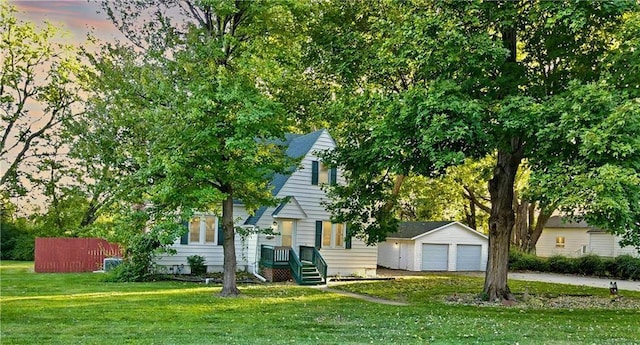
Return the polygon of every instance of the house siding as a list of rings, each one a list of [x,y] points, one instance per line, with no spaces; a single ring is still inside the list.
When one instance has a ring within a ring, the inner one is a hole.
[[[415,251],[414,242],[409,240],[401,240],[389,240],[378,244],[378,264],[381,266],[392,269],[411,270],[415,270],[415,265],[413,259],[413,255]]]
[[[553,216],[547,223],[536,246],[536,252],[538,256],[545,257],[556,255],[561,255],[569,257],[577,257],[583,255],[592,254],[604,257],[615,257],[621,255],[628,254],[633,256],[640,257],[638,250],[632,247],[621,247],[619,243],[620,237],[610,233],[592,227],[586,222],[577,222],[565,221],[559,216]],[[559,235],[565,237],[565,244],[564,248],[556,247],[556,239]]]
[[[589,232],[589,228],[581,228],[545,228],[536,246],[536,254],[541,257],[549,257],[555,255],[561,255],[569,257],[576,257],[587,254],[592,254],[604,257],[614,257],[625,254],[640,257],[636,249],[632,247],[620,247],[619,243],[620,237],[604,232]],[[556,236],[565,236],[565,248],[560,248],[556,247]]]
[[[588,246],[589,242],[589,236],[587,232],[588,228],[545,228],[542,233],[536,245],[536,254],[541,257],[548,257],[556,255],[561,255],[569,257],[576,257],[582,255],[583,246]],[[556,237],[559,236],[565,237],[565,244],[564,248],[556,247]]]
[[[160,266],[166,266],[170,268],[184,264],[184,269],[179,273],[190,274],[190,269],[187,263],[187,257],[194,255],[199,255],[205,258],[207,268],[207,272],[222,272],[224,259],[223,254],[223,246],[214,244],[194,244],[184,245],[176,244],[171,247],[178,252],[174,255],[161,255],[156,258],[156,264]],[[235,245],[237,256],[237,262],[238,270],[246,270],[247,261],[242,259],[243,248],[241,239],[237,234],[235,237]]]
[[[588,253],[606,257],[613,257],[614,255],[615,238],[611,234],[603,233],[588,233],[589,239],[589,246],[587,250]]]
[[[640,257],[640,252],[634,247],[630,246],[620,247],[619,242],[622,238],[619,236],[615,236],[614,243],[614,256],[625,255],[630,255],[636,257]]]
[[[170,248],[176,251],[176,255],[170,255],[166,254],[157,256],[155,262],[159,266],[164,266],[171,273],[177,273],[175,270],[181,265],[185,266],[179,273],[190,274],[190,269],[186,258],[193,255],[199,255],[205,258],[205,263],[207,267],[207,272],[222,272],[224,259],[223,246],[215,244],[190,244],[184,245],[180,244],[180,238],[178,238]],[[237,233],[234,240],[235,245],[237,265],[237,270],[246,270],[248,263],[249,254],[247,250],[247,246],[243,243],[243,240]],[[234,205],[233,211],[235,219],[246,219],[249,215],[241,205]],[[240,225],[243,223],[239,222],[235,224]]]

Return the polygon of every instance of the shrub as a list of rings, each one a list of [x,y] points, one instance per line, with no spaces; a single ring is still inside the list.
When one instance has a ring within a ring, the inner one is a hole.
[[[548,258],[549,271],[556,273],[575,273],[575,265],[574,263],[575,259],[573,259],[559,255],[556,255]]]
[[[107,278],[108,281],[128,282],[139,281],[148,281],[154,279],[153,259],[157,250],[162,247],[160,241],[155,237],[152,231],[147,233],[142,233],[132,238],[130,245],[126,250],[123,262],[110,272]]]
[[[606,273],[606,267],[603,259],[596,255],[590,254],[575,259],[574,265],[576,272],[580,274],[589,275],[604,276]]]
[[[191,273],[193,275],[198,275],[196,276],[204,275],[206,272],[206,268],[205,261],[204,257],[203,257],[199,255],[193,255],[188,257],[187,256],[187,261],[190,267]]]
[[[559,255],[554,256],[547,258],[543,258],[530,254],[523,253],[516,250],[511,250],[509,257],[509,270],[528,270],[544,272],[549,272],[569,274],[579,274],[597,276],[604,276],[625,279],[640,280],[640,259],[629,255],[622,255],[615,258],[603,258],[593,254],[575,258],[571,258]]]
[[[19,224],[3,221],[0,225],[1,232],[0,241],[0,258],[3,260],[33,261],[34,257],[35,237],[24,224]]]
[[[622,255],[615,258],[612,263],[609,267],[609,273],[617,278],[626,279],[640,280],[640,258],[635,258],[630,255]]]
[[[509,270],[523,270],[542,271],[540,272],[548,271],[548,267],[546,259],[535,256],[537,255],[524,253],[517,250],[511,250],[509,258]]]
[[[15,245],[10,255],[12,260],[23,261],[34,261],[35,243],[35,238],[30,234],[22,234],[16,238]]]
[[[615,277],[616,267],[617,267],[616,262],[614,258],[602,258],[602,262],[604,267],[605,272],[604,276],[609,277]]]
[[[175,254],[175,250],[171,249],[171,245],[183,234],[187,231],[186,227],[177,222],[173,213],[166,214],[151,208],[142,210],[125,210],[114,220],[113,225],[115,231],[122,234],[118,242],[125,248],[122,264],[110,272],[109,280],[116,281],[148,281],[156,278],[155,264],[154,260],[158,254]]]

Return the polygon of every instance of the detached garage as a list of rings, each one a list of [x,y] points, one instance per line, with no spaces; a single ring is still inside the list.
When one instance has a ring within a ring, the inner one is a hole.
[[[388,235],[387,240],[378,245],[378,265],[393,269],[400,269],[414,271],[485,271],[488,253],[488,237],[461,223],[452,221],[432,222],[406,222],[400,223],[398,232]]]

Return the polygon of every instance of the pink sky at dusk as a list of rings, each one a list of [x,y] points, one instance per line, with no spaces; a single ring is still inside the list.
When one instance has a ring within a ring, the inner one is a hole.
[[[126,41],[124,37],[114,26],[101,9],[99,4],[94,1],[80,0],[59,0],[55,1],[27,0],[9,0],[9,5],[15,6],[17,10],[16,16],[19,22],[31,22],[37,27],[43,27],[46,20],[59,29],[59,36],[54,40],[58,42],[80,46],[87,42],[87,34],[93,31],[93,36],[103,42],[119,40]],[[14,201],[25,215],[31,213],[38,207],[42,208],[46,207],[45,202],[39,191],[31,191],[28,197],[18,199]],[[42,108],[35,102],[31,102],[27,104],[32,119],[27,120],[36,129],[40,123],[38,117],[42,116]],[[11,161],[16,157],[12,155],[23,147],[19,146],[14,151],[10,151],[8,156]],[[46,150],[47,145],[44,141],[40,148]],[[99,48],[95,45],[86,48],[91,50]],[[31,169],[26,164],[19,169]],[[30,181],[24,181],[26,186],[30,186]],[[6,162],[0,161],[0,169]],[[12,137],[10,141],[16,139]]]
[[[17,17],[23,20],[30,21],[37,25],[41,25],[47,20],[67,34],[64,39],[71,43],[80,43],[86,40],[87,33],[93,30],[94,35],[101,40],[110,41],[117,39],[123,39],[123,35],[117,30],[109,20],[99,4],[93,1],[81,0],[59,0],[55,1],[27,0],[13,0],[8,3],[17,7],[18,11]]]

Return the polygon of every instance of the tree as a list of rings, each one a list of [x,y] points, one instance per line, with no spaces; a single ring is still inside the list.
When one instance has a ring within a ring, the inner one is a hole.
[[[111,18],[139,48],[145,48],[145,55],[139,56],[134,47],[109,46],[95,59],[97,87],[99,91],[92,107],[104,122],[92,130],[115,134],[118,145],[117,152],[111,152],[129,172],[122,182],[127,193],[120,196],[121,200],[150,203],[148,218],[154,231],[175,222],[179,212],[184,217],[195,211],[221,211],[224,237],[224,282],[221,296],[237,296],[233,204],[234,200],[241,200],[248,209],[275,204],[268,181],[276,173],[290,173],[290,166],[297,164],[287,157],[277,138],[282,138],[290,122],[281,105],[272,98],[271,87],[279,81],[288,49],[286,38],[291,17],[290,9],[286,3],[251,1],[190,1],[156,2],[116,1],[105,5]],[[170,16],[163,14],[166,8],[173,8],[183,16],[185,25],[174,26]],[[135,18],[146,11],[155,12],[154,20],[135,27]]]
[[[584,220],[589,224],[622,236],[621,245],[630,245],[640,248],[640,165],[640,138],[635,134],[640,128],[640,109],[638,98],[628,98],[628,93],[619,91],[605,81],[586,85],[571,84],[566,93],[548,102],[545,111],[561,115],[549,122],[554,130],[544,129],[539,132],[544,152],[555,152],[556,154],[537,157],[532,174],[532,181],[540,199],[558,198],[557,205],[568,217],[577,221]]]
[[[54,140],[65,123],[80,112],[74,106],[78,103],[80,86],[75,83],[76,77],[81,70],[73,47],[55,42],[60,31],[50,24],[39,30],[31,23],[18,21],[15,17],[16,9],[3,2],[0,5],[0,93],[2,122],[0,128],[2,136],[0,144],[0,163],[3,167],[0,177],[0,185],[3,190],[13,195],[22,195],[27,193],[22,179],[30,172],[29,164],[39,161],[45,157],[54,158],[48,148],[48,143]]]
[[[429,178],[422,176],[411,176],[404,181],[400,191],[398,204],[401,220],[454,220],[459,221],[481,232],[487,232],[488,213],[490,201],[486,192],[487,181],[490,177],[492,160],[490,156],[480,159],[467,159],[460,165],[449,167],[444,175],[436,178]]]
[[[631,26],[620,32],[620,24],[626,18],[637,18],[638,5],[632,1],[611,3],[505,2],[424,2],[405,2],[357,3],[321,2],[310,54],[315,69],[340,86],[336,94],[336,108],[358,121],[345,131],[342,148],[329,156],[333,164],[344,166],[350,186],[336,188],[332,193],[337,199],[332,208],[337,219],[354,224],[349,228],[373,243],[380,241],[397,226],[393,210],[400,184],[408,174],[439,176],[448,165],[459,164],[465,157],[476,157],[496,152],[496,161],[487,187],[491,202],[489,221],[489,257],[483,292],[492,300],[513,298],[507,283],[508,255],[516,219],[514,209],[516,176],[525,161],[531,166],[533,185],[548,194],[539,194],[537,200],[548,206],[561,199],[560,209],[608,229],[625,233],[630,242],[638,239],[638,204],[633,183],[638,177],[637,138],[618,123],[636,123],[635,102],[624,89],[636,87],[632,78],[625,79],[625,85],[611,86],[616,65],[602,62],[609,57],[618,62],[636,58],[617,36],[633,36]],[[592,104],[586,90],[603,89],[608,94]],[[606,159],[607,150],[594,144],[605,142],[617,148],[615,159]]]

